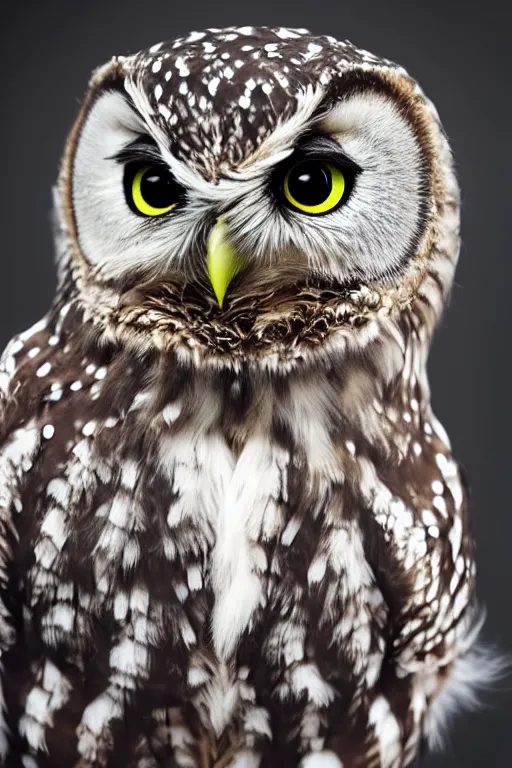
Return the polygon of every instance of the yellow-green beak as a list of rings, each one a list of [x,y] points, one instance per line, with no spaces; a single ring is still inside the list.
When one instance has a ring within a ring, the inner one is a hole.
[[[209,278],[219,305],[222,308],[227,289],[234,277],[243,268],[243,260],[229,240],[228,229],[222,217],[217,220],[209,235],[207,246],[207,267]]]

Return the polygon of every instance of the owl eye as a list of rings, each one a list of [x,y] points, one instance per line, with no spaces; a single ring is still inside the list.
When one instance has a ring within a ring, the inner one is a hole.
[[[336,166],[319,160],[307,160],[298,163],[289,170],[284,178],[283,189],[286,200],[290,206],[308,214],[324,214],[330,212],[348,198],[349,188],[349,179],[347,173]]]
[[[153,165],[143,167],[137,166],[130,168],[128,165],[125,174],[125,192],[128,204],[133,211],[139,215],[156,217],[161,216],[171,211],[184,196],[184,189],[174,178],[169,170],[163,166]]]

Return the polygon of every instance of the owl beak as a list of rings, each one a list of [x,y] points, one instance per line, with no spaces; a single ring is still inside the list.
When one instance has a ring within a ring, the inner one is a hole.
[[[229,239],[227,225],[222,217],[216,221],[209,235],[207,245],[207,271],[214,292],[220,307],[222,308],[227,289],[234,277],[243,268],[243,260]]]

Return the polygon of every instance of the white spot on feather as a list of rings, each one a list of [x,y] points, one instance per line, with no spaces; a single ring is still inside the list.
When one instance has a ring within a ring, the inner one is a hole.
[[[122,711],[119,702],[115,701],[105,692],[92,701],[85,709],[82,716],[81,725],[87,727],[92,734],[98,736],[101,732],[113,719],[122,715]],[[81,754],[84,754],[80,738],[78,749]]]
[[[21,759],[22,764],[24,768],[38,768],[38,765],[36,761],[32,756],[28,755],[23,755]]]
[[[55,427],[51,424],[47,424],[43,427],[42,432],[42,434],[45,439],[51,439],[53,436],[55,432]]]
[[[12,482],[8,480],[8,476],[13,470],[16,472],[20,470],[29,471],[32,465],[32,458],[40,443],[40,431],[34,420],[30,420],[26,425],[15,430],[2,450],[0,468],[0,502],[4,502],[3,495],[3,490],[12,486]]]
[[[52,368],[51,363],[47,362],[45,362],[38,368],[36,372],[36,376],[41,378],[46,376],[51,370]]]
[[[289,521],[281,536],[281,541],[282,545],[287,547],[291,545],[297,534],[301,526],[301,519],[295,515]]]
[[[24,346],[23,342],[19,339],[16,340],[11,342],[8,346],[6,350],[9,354],[13,356],[17,354],[22,350]]]
[[[218,77],[214,77],[209,81],[208,86],[208,91],[213,97],[216,93],[220,80]]]
[[[202,688],[198,694],[196,707],[199,703],[209,715],[211,727],[216,735],[220,736],[228,725],[232,720],[235,709],[239,700],[238,686],[227,666],[221,663],[216,672],[209,683]]]
[[[97,380],[99,380],[104,379],[107,374],[107,367],[104,366],[97,369],[94,375]]]
[[[356,450],[355,443],[351,440],[347,440],[345,444],[347,449],[352,456],[355,456]]]
[[[229,768],[259,768],[261,761],[261,757],[255,752],[244,749],[236,754],[232,761],[229,764]]]
[[[47,513],[41,526],[41,533],[49,537],[59,551],[62,549],[67,537],[65,516],[62,510],[58,507],[52,507]]]
[[[181,412],[181,406],[179,402],[174,402],[165,406],[162,411],[162,417],[167,425],[171,425],[179,416]]]
[[[203,585],[201,572],[200,568],[196,565],[189,567],[187,573],[187,581],[190,591],[199,591]]]
[[[69,698],[72,686],[69,681],[51,661],[45,660],[43,669],[39,671],[37,678],[38,682],[30,691],[27,697],[25,705],[25,712],[20,721],[20,732],[25,735],[31,747],[36,750],[46,748],[44,735],[46,728],[52,728],[54,724],[53,715],[65,705]]]
[[[26,342],[31,336],[35,335],[46,328],[47,324],[46,318],[43,318],[25,331],[19,334],[19,341]]]
[[[305,691],[309,700],[319,707],[326,707],[335,697],[335,691],[323,678],[316,664],[311,663],[307,664],[299,664],[291,671],[291,688],[298,697]]]
[[[85,436],[91,436],[94,432],[96,428],[96,421],[92,420],[88,422],[87,422],[82,429],[82,434]]]
[[[378,695],[369,709],[368,720],[369,725],[373,726],[379,747],[381,764],[382,768],[391,768],[397,764],[396,761],[399,759],[401,750],[400,727],[391,709],[388,700],[382,695]]]
[[[325,555],[321,555],[314,560],[310,566],[307,574],[308,582],[310,585],[321,582],[325,576],[327,564],[327,559]]]
[[[279,28],[276,32],[276,34],[279,38],[284,39],[295,39],[300,37],[300,35],[293,31],[289,29],[285,28]]]
[[[343,768],[343,763],[333,751],[321,751],[319,752],[314,752],[304,757],[300,764],[300,768]]]

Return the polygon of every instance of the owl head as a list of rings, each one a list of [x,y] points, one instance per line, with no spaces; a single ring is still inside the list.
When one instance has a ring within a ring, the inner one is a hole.
[[[136,347],[173,349],[185,360],[234,365],[244,362],[289,366],[350,349],[360,350],[383,338],[395,338],[413,311],[422,313],[419,322],[427,344],[449,289],[458,252],[458,192],[449,149],[434,108],[402,68],[332,37],[314,37],[304,30],[235,27],[194,33],[129,57],[118,57],[96,71],[66,148],[57,192],[62,289],[73,294],[92,322],[103,326],[104,332]]]

